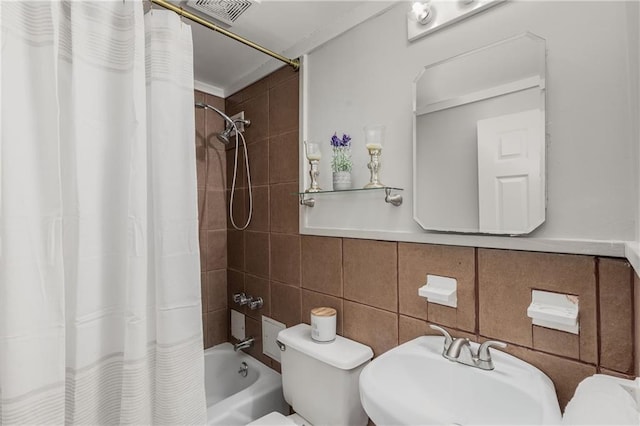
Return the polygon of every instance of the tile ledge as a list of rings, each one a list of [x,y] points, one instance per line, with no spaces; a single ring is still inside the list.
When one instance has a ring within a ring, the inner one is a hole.
[[[565,239],[522,237],[492,236],[473,234],[459,234],[399,231],[388,231],[341,228],[317,227],[305,225],[306,218],[301,214],[299,231],[301,235],[323,236],[359,239],[368,239],[395,242],[423,243],[432,244],[527,251],[572,254],[617,257],[625,257],[627,241],[612,240]],[[640,243],[635,243],[638,248],[638,252],[640,257]]]
[[[640,242],[634,241],[625,242],[625,256],[632,266],[636,274],[640,275]]]

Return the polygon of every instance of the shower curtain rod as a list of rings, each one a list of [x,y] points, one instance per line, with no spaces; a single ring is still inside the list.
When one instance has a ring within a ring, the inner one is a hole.
[[[218,32],[237,41],[255,49],[287,64],[292,67],[295,71],[298,71],[300,67],[300,61],[297,59],[291,59],[281,55],[273,51],[263,47],[247,39],[229,31],[184,9],[173,4],[165,0],[149,0],[154,4],[156,4],[164,8],[172,11],[192,21],[202,25],[210,29]]]

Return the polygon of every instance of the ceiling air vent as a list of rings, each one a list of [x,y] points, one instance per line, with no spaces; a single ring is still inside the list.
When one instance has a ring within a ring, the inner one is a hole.
[[[232,25],[239,17],[243,13],[256,2],[254,0],[189,0],[186,3],[190,8],[203,13],[211,17],[228,25]]]

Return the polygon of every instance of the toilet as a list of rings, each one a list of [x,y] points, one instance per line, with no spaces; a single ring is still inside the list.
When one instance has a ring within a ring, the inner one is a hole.
[[[640,377],[633,380],[625,379],[602,374],[595,374],[582,380],[565,409],[562,421],[562,425],[640,425]]]
[[[363,426],[367,424],[368,418],[360,402],[359,389],[359,377],[362,370],[373,357],[373,352],[370,347],[338,335],[334,341],[327,343],[314,342],[311,338],[311,327],[305,323],[280,331],[277,339],[281,348],[281,366],[284,398],[296,413],[287,417],[277,412],[273,412],[248,424],[253,426],[280,425],[337,425]]]

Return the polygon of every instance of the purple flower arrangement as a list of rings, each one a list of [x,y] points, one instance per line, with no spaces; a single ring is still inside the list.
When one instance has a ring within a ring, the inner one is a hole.
[[[344,133],[341,138],[337,137],[337,132],[331,137],[330,141],[333,151],[333,157],[331,162],[332,172],[351,172],[352,168],[352,162],[350,149],[351,145],[351,137]]]
[[[341,139],[337,137],[337,131],[331,138],[331,145],[335,148],[339,148],[350,147],[350,145],[351,137],[344,133]]]

